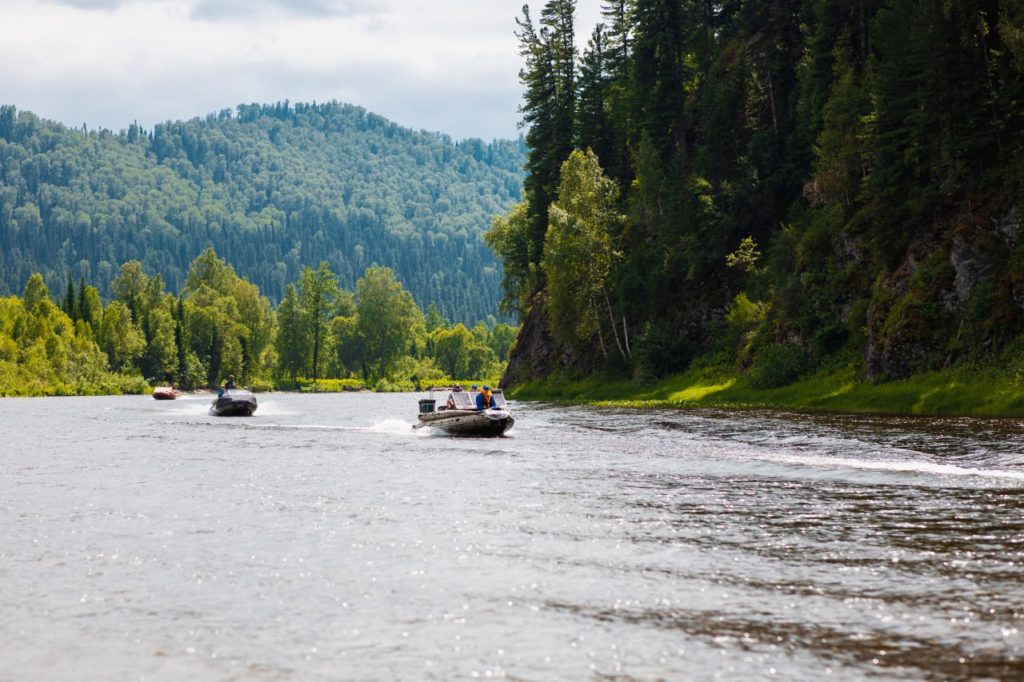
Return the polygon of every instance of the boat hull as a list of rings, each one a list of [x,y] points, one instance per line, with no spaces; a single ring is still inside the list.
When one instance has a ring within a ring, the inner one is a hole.
[[[229,397],[220,397],[214,399],[209,410],[211,415],[216,416],[250,416],[256,411],[257,407],[255,396],[233,396]]]
[[[177,390],[167,387],[158,387],[153,391],[152,397],[157,400],[173,400],[177,398],[179,394]]]
[[[457,410],[452,410],[436,413],[419,415],[420,426],[438,429],[453,435],[476,436],[501,436],[514,425],[515,421],[511,414],[506,411],[492,410],[479,411]]]

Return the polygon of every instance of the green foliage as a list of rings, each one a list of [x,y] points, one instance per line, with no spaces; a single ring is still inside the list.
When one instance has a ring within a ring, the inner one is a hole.
[[[753,364],[748,373],[748,379],[751,386],[756,389],[768,389],[780,387],[795,381],[800,375],[806,364],[806,353],[800,346],[790,343],[772,343],[758,350]]]
[[[218,385],[229,374],[255,389],[353,390],[371,387],[400,390],[479,377],[496,384],[504,368],[494,349],[506,354],[519,330],[506,324],[477,324],[470,330],[460,323],[451,327],[434,308],[435,328],[428,335],[422,313],[388,268],[368,268],[355,294],[338,290],[326,263],[317,272],[309,268],[297,282],[289,285],[276,315],[256,286],[240,277],[210,249],[198,258],[189,274],[187,292],[176,300],[164,291],[161,276],[148,277],[138,262],[125,263],[114,283],[119,296],[104,309],[95,287],[80,283],[79,296],[65,295],[84,316],[76,321],[51,301],[41,275],[32,276],[24,288],[34,306],[28,311],[22,298],[0,299],[0,395],[84,394],[147,391],[149,384],[175,384],[183,388]],[[317,310],[326,377],[316,373],[312,359]]]
[[[365,346],[366,358],[376,362],[377,378],[387,378],[389,365],[401,357],[424,327],[423,314],[416,306],[411,296],[397,280],[390,268],[378,267],[368,269],[357,284],[356,298],[358,313],[357,332]]]
[[[759,271],[758,263],[761,257],[757,244],[752,237],[746,237],[741,241],[737,250],[731,253],[726,255],[726,265],[731,268],[735,268],[749,274],[753,274]]]
[[[141,392],[147,387],[140,377],[133,377],[114,373],[109,370],[107,357],[94,340],[91,327],[83,321],[75,322],[46,297],[40,298],[39,278],[28,290],[36,297],[34,307],[27,309],[22,299],[13,297],[0,299],[0,396],[97,394],[115,392]]]
[[[556,400],[628,407],[660,407],[771,408],[810,411],[920,415],[1019,417],[1024,416],[1023,343],[1017,343],[1010,352],[988,364],[964,366],[946,371],[922,373],[910,379],[878,384],[868,383],[858,379],[855,369],[846,367],[771,389],[758,389],[719,363],[693,368],[685,373],[667,378],[654,385],[642,385],[595,376],[579,382],[535,382],[515,387],[508,394],[517,399]]]
[[[129,308],[120,301],[113,301],[104,312],[98,337],[99,345],[107,355],[111,367],[116,371],[123,371],[130,370],[134,362],[141,356],[145,349],[145,340],[141,332],[133,322]]]
[[[39,305],[44,301],[49,300],[49,292],[43,280],[42,276],[38,273],[33,273],[26,284],[23,296],[24,304],[27,310],[34,312]]]
[[[342,285],[350,289],[367,266],[377,263],[392,265],[421,307],[433,301],[445,316],[470,323],[494,312],[500,297],[501,270],[481,238],[493,215],[504,212],[519,196],[524,153],[518,141],[454,141],[443,135],[406,129],[358,107],[336,103],[248,105],[202,118],[160,124],[147,132],[134,125],[123,132],[74,130],[4,106],[0,142],[0,293],[14,293],[36,271],[54,291],[72,277],[90,281],[108,298],[118,265],[135,259],[147,272],[160,272],[172,292],[184,289],[191,260],[210,246],[272,300],[281,301],[286,284],[297,280],[303,268],[326,260]]]
[[[303,322],[307,329],[307,334],[312,340],[312,376],[315,383],[317,381],[320,353],[326,334],[327,327],[331,314],[337,310],[336,302],[339,294],[336,277],[330,270],[326,261],[321,261],[318,269],[304,268],[300,278],[299,290],[301,303],[305,316]]]
[[[311,354],[311,346],[307,326],[298,295],[293,285],[287,285],[285,295],[277,311],[277,323],[275,341],[278,359],[277,369],[282,377],[289,377],[293,383],[300,374],[306,372]]]
[[[574,22],[575,0],[548,0],[542,9],[538,29],[534,26],[528,5],[523,5],[523,18],[517,18],[519,52],[526,63],[519,76],[524,88],[523,104],[520,109],[527,130],[525,140],[529,150],[525,164],[527,173],[523,183],[524,212],[522,216],[525,240],[520,255],[525,256],[521,266],[538,265],[541,261],[548,224],[548,206],[555,200],[561,166],[573,149],[576,108],[576,50],[574,42]],[[539,271],[528,271],[532,276],[528,284],[540,286]],[[524,294],[529,298],[535,291],[531,289]]]
[[[507,362],[510,354],[514,346],[518,332],[518,328],[505,323],[499,323],[490,331],[489,340],[489,345],[495,356],[502,363]]]
[[[365,345],[359,334],[358,325],[358,317],[354,314],[350,316],[337,316],[330,322],[329,337],[333,349],[329,370],[331,376],[346,376],[352,374],[360,374],[367,377],[366,366]]]
[[[988,357],[1024,329],[1020,265],[1011,265],[1022,238],[1019,193],[1024,184],[1024,77],[1020,2],[885,0],[877,3],[806,0],[792,3],[675,3],[658,0],[615,1],[604,5],[605,25],[594,30],[579,65],[574,145],[597,151],[619,195],[608,209],[628,217],[606,232],[616,254],[609,268],[585,246],[598,243],[570,207],[574,190],[564,186],[568,165],[555,172],[553,163],[567,154],[551,117],[560,70],[543,50],[547,36],[533,29],[527,12],[519,23],[525,87],[524,122],[539,129],[526,139],[531,164],[523,207],[496,223],[489,240],[506,266],[506,295],[539,322],[542,315],[528,306],[547,299],[551,335],[564,365],[644,379],[679,372],[693,356],[712,351],[729,353],[727,365],[749,371],[752,384],[775,386],[824,367],[851,366],[876,379]],[[589,269],[596,269],[615,310],[605,321],[588,302]],[[553,372],[551,348],[523,348],[523,377]],[[613,330],[622,341],[635,338],[636,353],[598,357],[596,347],[612,348]],[[548,2],[549,17],[567,9],[563,3]],[[538,254],[538,224],[549,230]],[[594,204],[598,193],[579,193]],[[530,344],[549,343],[533,333]]]
[[[611,275],[622,255],[613,247],[613,236],[619,232],[626,218],[617,211],[618,189],[615,182],[605,176],[594,153],[574,151],[562,166],[558,200],[551,205],[549,212],[550,222],[544,244],[544,254],[541,264],[547,283],[547,304],[551,333],[557,339],[579,348],[590,347],[596,337],[602,350],[607,355],[604,338],[614,338],[621,356],[627,359],[628,351],[618,339],[617,317],[613,312],[610,299]]]
[[[194,353],[206,371],[203,383],[210,387],[218,386],[229,374],[234,374],[241,383],[248,383],[260,377],[272,368],[262,366],[272,339],[272,310],[270,304],[253,284],[237,276],[233,268],[215,254],[212,248],[206,250],[195,260],[190,268],[184,291],[183,320],[185,343],[189,351]]]
[[[906,291],[886,301],[890,294],[881,282],[876,290],[875,309],[886,315],[879,325],[876,319],[872,324],[878,328],[876,342],[883,357],[893,358],[898,362],[889,362],[887,368],[883,368],[887,377],[904,378],[911,372],[942,367],[947,354],[946,341],[951,336],[953,319],[942,295],[952,284],[955,272],[946,254],[937,250],[919,264],[907,282]]]
[[[767,302],[752,302],[745,292],[740,292],[726,310],[724,329],[721,338],[722,346],[728,353],[735,354],[739,365],[744,366],[750,358],[756,334],[766,321],[770,306]]]
[[[636,341],[637,355],[637,377],[645,380],[684,370],[694,357],[695,349],[691,341],[672,324],[660,323],[647,323],[642,329]]]
[[[502,290],[504,294],[500,304],[501,310],[507,313],[525,314],[529,309],[529,302],[539,283],[540,268],[530,260],[529,246],[531,223],[529,212],[529,199],[514,205],[506,215],[498,215],[493,218],[491,229],[485,235],[486,242],[503,264]]]
[[[451,377],[468,376],[469,350],[475,346],[475,340],[469,330],[461,323],[452,328],[440,330],[433,335],[434,349],[434,357],[442,369]]]

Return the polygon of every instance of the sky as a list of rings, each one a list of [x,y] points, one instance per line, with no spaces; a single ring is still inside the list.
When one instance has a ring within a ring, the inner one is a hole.
[[[514,31],[524,0],[0,0],[0,102],[73,127],[104,128],[119,131],[136,121],[147,129],[160,122],[204,116],[245,103],[339,101],[358,105],[408,128],[446,133],[456,139],[478,137],[486,140],[517,137],[522,89],[517,77],[522,64]],[[582,47],[600,16],[600,0],[577,0],[577,42]],[[538,18],[543,1],[529,0],[533,18]]]

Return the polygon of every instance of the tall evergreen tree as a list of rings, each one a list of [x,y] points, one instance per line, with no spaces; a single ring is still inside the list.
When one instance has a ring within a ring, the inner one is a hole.
[[[72,275],[69,272],[66,292],[62,307],[63,311],[75,322],[79,319],[77,303],[78,301],[76,294]]]
[[[526,140],[529,149],[526,166],[527,176],[524,182],[524,194],[528,203],[529,231],[526,251],[529,264],[539,265],[542,256],[548,206],[556,197],[559,169],[573,148],[576,95],[575,83],[576,59],[573,22],[575,10],[575,0],[549,0],[542,10],[539,29],[535,28],[528,7],[524,5],[522,18],[517,19],[520,53],[526,62],[519,74],[524,87],[524,101],[520,108],[527,131]],[[531,274],[539,278],[539,270],[535,269]],[[542,283],[538,280],[530,283],[536,287]]]
[[[278,370],[294,382],[300,373],[305,372],[311,355],[310,340],[306,318],[300,300],[294,285],[288,284],[285,290],[285,295],[277,311],[277,324],[274,342],[278,357]]]

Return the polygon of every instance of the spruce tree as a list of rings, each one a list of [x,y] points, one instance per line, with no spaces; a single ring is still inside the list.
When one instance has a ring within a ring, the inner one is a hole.
[[[520,53],[526,62],[519,75],[524,87],[524,101],[520,108],[523,126],[527,127],[526,140],[528,147],[524,193],[529,203],[528,210],[530,225],[527,247],[529,263],[537,267],[542,259],[544,236],[547,230],[548,206],[556,197],[559,168],[572,150],[574,140],[576,55],[573,24],[575,0],[550,0],[542,10],[539,30],[534,26],[528,6],[524,6],[522,18],[517,19]],[[535,269],[533,287],[540,287],[539,269]]]
[[[65,313],[75,322],[79,319],[77,304],[77,299],[72,275],[69,272],[66,293],[62,308]]]

